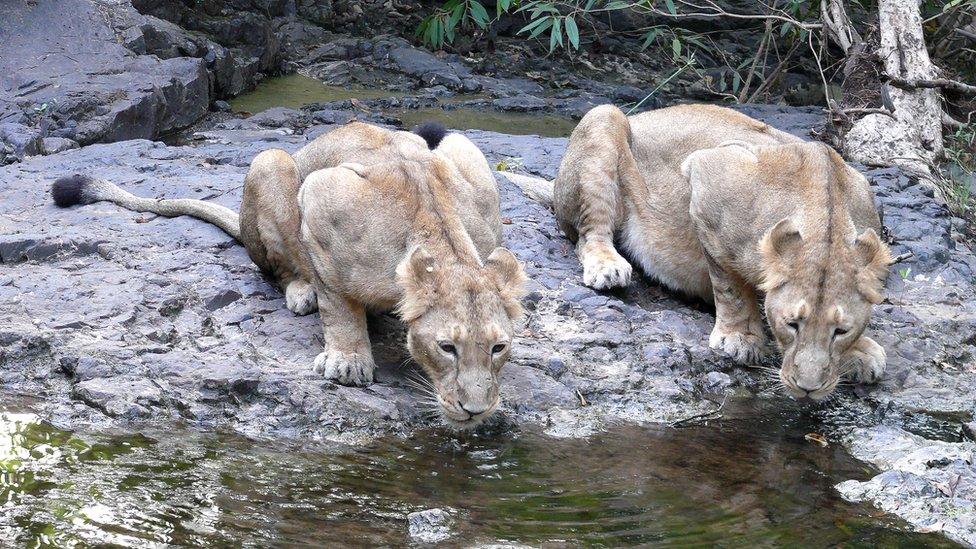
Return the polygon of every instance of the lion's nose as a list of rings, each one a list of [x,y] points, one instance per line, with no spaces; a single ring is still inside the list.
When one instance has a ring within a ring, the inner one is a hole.
[[[458,404],[460,408],[466,412],[471,416],[479,415],[485,412],[492,407],[486,403],[482,404],[469,403],[465,404],[459,401]]]
[[[808,377],[800,377],[798,378],[794,378],[794,384],[797,388],[807,392],[807,393],[811,393],[820,389],[826,384],[825,380]]]

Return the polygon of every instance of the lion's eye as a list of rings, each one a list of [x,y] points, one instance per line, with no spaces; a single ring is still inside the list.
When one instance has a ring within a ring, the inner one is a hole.
[[[453,355],[457,353],[456,347],[452,343],[446,342],[440,342],[439,345],[441,349],[445,352]]]
[[[504,351],[507,345],[503,344],[497,344],[492,347],[492,353],[494,354],[498,354]]]
[[[799,323],[796,321],[789,321],[791,322],[787,322],[787,326],[792,330],[797,333],[799,329]]]
[[[840,328],[836,328],[834,331],[834,336],[835,338],[840,337],[848,333],[849,331],[848,329]]]

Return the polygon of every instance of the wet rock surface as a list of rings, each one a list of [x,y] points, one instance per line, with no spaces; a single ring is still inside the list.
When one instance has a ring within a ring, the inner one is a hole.
[[[894,427],[884,427],[872,429],[855,429],[846,441],[855,456],[878,467],[882,472],[865,482],[850,480],[836,486],[844,498],[854,502],[870,501],[883,510],[900,516],[923,532],[940,532],[952,539],[968,546],[976,546],[976,448],[976,444],[969,442],[956,443],[929,440]]]
[[[425,543],[436,543],[446,540],[452,536],[451,526],[454,520],[447,511],[439,508],[417,511],[407,515],[408,525],[408,531],[411,538],[417,541]]]

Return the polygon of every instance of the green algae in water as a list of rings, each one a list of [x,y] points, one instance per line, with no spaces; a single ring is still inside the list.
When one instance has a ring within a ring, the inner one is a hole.
[[[428,120],[438,122],[451,129],[460,130],[478,129],[513,135],[537,135],[545,137],[568,137],[578,123],[570,117],[555,115],[488,111],[472,108],[458,107],[453,109],[427,108],[398,111],[395,115],[402,121],[405,128],[409,128]]]
[[[439,122],[450,129],[461,130],[477,129],[517,135],[538,135],[546,137],[567,137],[578,123],[570,117],[550,114],[503,112],[485,110],[455,105],[461,102],[485,98],[480,94],[463,94],[446,98],[442,101],[448,108],[432,107],[413,109],[395,109],[383,112],[402,121],[403,127],[408,129],[425,121]],[[234,111],[256,113],[273,107],[300,108],[306,104],[357,99],[373,99],[405,96],[404,92],[327,85],[315,79],[298,74],[268,78],[253,90],[229,101]]]
[[[843,502],[831,487],[840,480],[864,477],[863,467],[836,446],[822,448],[802,442],[809,425],[793,417],[733,417],[714,426],[678,430],[620,427],[585,440],[551,438],[537,432],[510,432],[486,438],[430,431],[409,439],[384,439],[364,449],[309,450],[296,443],[256,443],[234,435],[174,430],[136,434],[70,432],[50,427],[31,412],[0,414],[0,545],[29,546],[200,546],[407,545],[406,514],[435,506],[457,510],[454,545],[502,541],[531,544],[697,546],[718,544],[727,547],[778,546],[954,546],[940,537],[907,532],[893,519],[879,518],[873,509]]]
[[[370,99],[402,96],[404,93],[378,89],[351,88],[327,85],[318,80],[297,73],[291,75],[269,78],[260,83],[253,91],[243,94],[229,101],[233,111],[256,113],[274,107],[283,107],[297,109],[307,104],[356,99]]]

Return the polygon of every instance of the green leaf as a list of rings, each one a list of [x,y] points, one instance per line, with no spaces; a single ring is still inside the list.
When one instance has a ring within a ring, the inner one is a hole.
[[[552,52],[555,48],[557,44],[562,45],[562,36],[561,21],[557,18],[553,18],[553,23],[551,29],[550,38],[550,42],[549,51]]]
[[[560,13],[556,7],[550,3],[539,3],[532,10],[532,17],[537,17],[544,13],[549,13],[559,15]]]
[[[646,33],[644,42],[642,43],[641,50],[648,48],[649,46],[653,44],[659,33],[659,28],[654,28]]]
[[[672,45],[673,59],[677,59],[680,57],[682,49],[681,41],[676,37],[672,41]]]
[[[489,21],[489,17],[485,8],[480,2],[472,1],[468,5],[472,19],[473,19],[478,27],[482,29],[486,28]]]
[[[782,37],[786,35],[790,30],[792,27],[792,23],[788,22],[785,22],[785,23],[781,25],[780,32],[780,36]]]
[[[673,0],[665,0],[665,3],[668,10],[671,15],[673,16],[677,15],[677,13],[675,5]]]
[[[511,5],[511,0],[496,0],[496,17],[500,17],[503,13],[507,13]]]
[[[597,2],[599,0],[587,0],[587,2],[584,7],[582,11],[587,12],[591,10]]]
[[[436,18],[431,22],[432,43],[435,48],[439,48],[443,46],[444,42],[444,34],[442,26],[441,18]]]
[[[733,75],[732,88],[733,93],[737,93],[741,85],[741,75],[737,72]]]
[[[547,17],[541,20],[542,24],[537,27],[530,33],[529,38],[534,38],[538,36],[543,32],[551,27],[553,23],[553,18]]]
[[[451,12],[450,17],[448,21],[448,25],[452,28],[456,27],[456,26],[463,16],[464,14],[464,5],[457,5]]]
[[[578,50],[580,45],[579,36],[579,30],[573,16],[568,16],[565,20],[565,29],[568,41],[573,48],[574,49]]]
[[[607,4],[606,9],[609,10],[618,10],[625,9],[631,6],[631,2],[619,1],[614,1]]]
[[[708,48],[698,37],[694,36],[690,36],[686,35],[687,36],[683,36],[684,40],[687,42],[695,45],[702,49],[707,50]]]
[[[547,19],[543,18],[535,19],[518,31],[516,34],[521,34],[530,31],[534,29],[538,26],[544,23]]]

